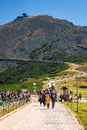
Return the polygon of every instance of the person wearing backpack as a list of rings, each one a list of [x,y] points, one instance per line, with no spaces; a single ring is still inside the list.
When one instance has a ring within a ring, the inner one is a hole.
[[[52,105],[52,109],[54,109],[56,100],[56,92],[54,90],[51,94],[51,99]]]

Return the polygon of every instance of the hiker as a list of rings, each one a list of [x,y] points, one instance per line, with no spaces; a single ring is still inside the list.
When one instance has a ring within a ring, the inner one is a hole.
[[[38,100],[40,104],[40,107],[43,101],[43,97],[41,92],[38,99]]]
[[[81,101],[82,98],[82,94],[80,92],[79,96],[78,96]]]
[[[60,102],[62,102],[62,94],[60,94],[59,99]]]
[[[50,97],[49,93],[47,93],[45,99],[47,107],[48,110],[50,106]]]
[[[47,105],[45,103],[45,98],[46,94],[45,96],[45,91],[43,91],[42,96],[42,100],[43,106]]]
[[[54,109],[55,104],[57,97],[56,92],[54,91],[52,91],[51,96],[52,105],[52,109]]]

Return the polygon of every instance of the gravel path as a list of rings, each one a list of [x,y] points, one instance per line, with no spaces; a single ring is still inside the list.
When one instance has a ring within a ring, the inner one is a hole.
[[[70,112],[69,113],[66,109],[63,104],[59,103],[60,102],[56,103],[56,105],[54,109],[51,108],[51,105],[49,110],[45,107],[47,106],[40,106],[38,102],[35,101],[33,102],[29,105],[23,108],[7,117],[6,117],[2,120],[0,122],[0,130],[84,130],[83,128],[78,122],[74,115],[73,116]]]

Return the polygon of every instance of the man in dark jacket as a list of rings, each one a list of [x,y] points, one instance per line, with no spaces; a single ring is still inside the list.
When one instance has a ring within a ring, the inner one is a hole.
[[[56,97],[56,92],[54,90],[51,94],[52,107],[53,110],[55,105],[55,104],[57,96]]]

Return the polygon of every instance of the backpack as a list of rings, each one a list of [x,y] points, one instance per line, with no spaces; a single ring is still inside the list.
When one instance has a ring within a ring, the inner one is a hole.
[[[54,92],[52,95],[52,99],[55,100],[56,98],[56,94]]]

